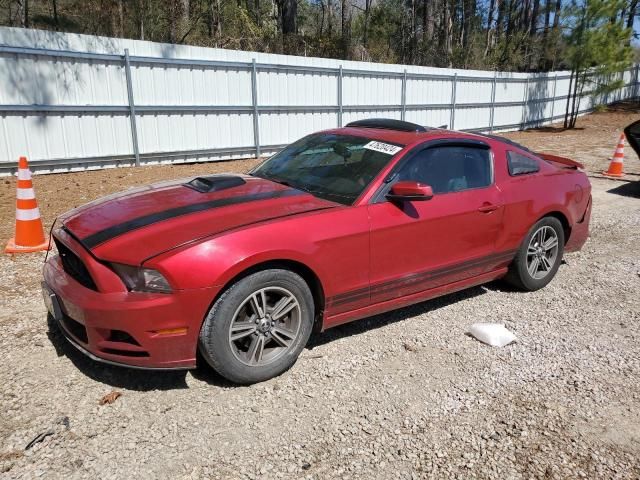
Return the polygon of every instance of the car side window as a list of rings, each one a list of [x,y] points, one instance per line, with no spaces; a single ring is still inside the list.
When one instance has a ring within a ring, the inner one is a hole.
[[[534,159],[520,154],[513,151],[507,151],[507,161],[509,173],[512,176],[534,173],[538,172],[540,169],[538,162]]]
[[[431,186],[434,194],[441,194],[491,186],[492,180],[491,155],[489,149],[476,147],[460,146],[440,146],[425,149],[415,154],[400,170],[398,174],[398,180],[407,180],[414,181]]]

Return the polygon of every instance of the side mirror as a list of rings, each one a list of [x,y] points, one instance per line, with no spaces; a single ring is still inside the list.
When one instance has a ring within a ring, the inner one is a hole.
[[[433,196],[433,192],[431,186],[422,184],[414,181],[399,181],[392,186],[390,191],[386,196],[386,198],[392,201],[419,201],[430,200]]]

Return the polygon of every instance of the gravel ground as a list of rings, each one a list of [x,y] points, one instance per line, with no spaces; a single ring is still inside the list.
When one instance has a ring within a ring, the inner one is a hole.
[[[627,148],[625,181],[606,180],[596,173],[606,167],[622,126],[637,118],[637,109],[627,106],[617,111],[595,114],[578,121],[579,130],[567,132],[552,128],[507,135],[532,147],[577,158],[587,164],[595,190],[591,238],[582,252],[568,255],[555,280],[542,291],[524,294],[498,282],[336,328],[315,337],[292,370],[271,381],[248,387],[231,386],[206,368],[186,373],[148,373],[94,364],[68,346],[54,326],[48,325],[38,286],[43,255],[0,257],[0,404],[0,477],[5,478],[517,478],[640,478],[640,181],[640,160]],[[36,189],[46,220],[77,204],[130,185],[208,171],[246,171],[255,161],[189,166],[155,167],[36,177]],[[502,322],[518,336],[518,342],[502,349],[489,348],[464,334],[475,321]],[[11,235],[15,181],[10,178],[0,189],[0,239]],[[122,394],[113,403],[99,404],[102,397],[115,391]]]

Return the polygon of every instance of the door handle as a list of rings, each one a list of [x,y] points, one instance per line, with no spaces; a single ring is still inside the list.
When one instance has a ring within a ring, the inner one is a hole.
[[[486,202],[483,205],[478,208],[478,211],[482,213],[489,213],[494,211],[498,209],[500,207],[499,206]]]

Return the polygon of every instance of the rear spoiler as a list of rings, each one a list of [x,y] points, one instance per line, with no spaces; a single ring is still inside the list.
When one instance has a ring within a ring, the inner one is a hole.
[[[548,162],[562,165],[565,168],[580,169],[584,169],[584,165],[581,163],[567,158],[545,153],[536,152],[535,155]]]

